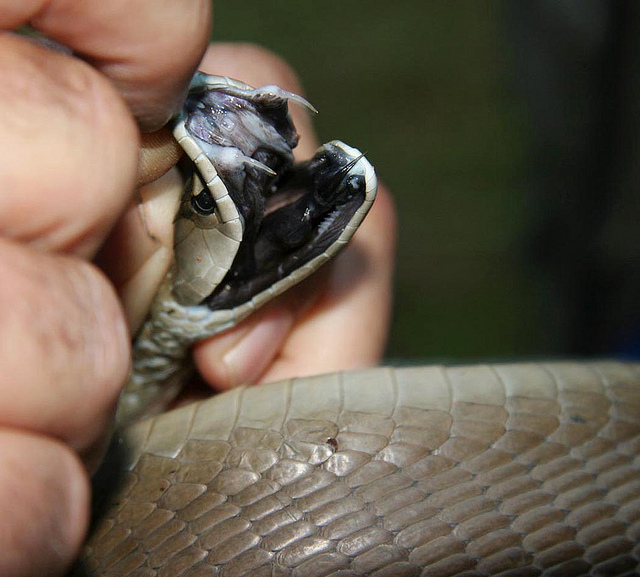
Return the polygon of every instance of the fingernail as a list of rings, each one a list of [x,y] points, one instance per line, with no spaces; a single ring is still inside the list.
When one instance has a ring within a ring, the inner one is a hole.
[[[277,355],[294,322],[294,316],[291,310],[282,308],[275,308],[270,311],[242,338],[228,351],[222,356],[222,361],[227,373],[229,386],[236,386],[242,384],[252,384],[256,382]]]

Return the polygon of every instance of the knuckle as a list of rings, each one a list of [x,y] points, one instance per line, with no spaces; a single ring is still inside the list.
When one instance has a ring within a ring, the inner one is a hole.
[[[52,51],[23,39],[9,36],[0,39],[0,73],[3,79],[3,88],[0,93],[3,106],[9,113],[1,117],[3,121],[15,121],[10,127],[17,131],[22,129],[32,142],[35,132],[40,139],[44,132],[53,131],[65,126],[70,145],[76,137],[75,130],[84,135],[82,139],[90,139],[99,142],[121,136],[124,131],[128,138],[134,126],[121,100],[110,83],[89,65],[75,58]]]
[[[93,250],[121,210],[132,190],[136,172],[138,138],[135,124],[123,101],[108,81],[87,64],[66,55],[54,53],[23,39],[0,38],[0,76],[4,79],[0,95],[0,148],[3,152],[3,171],[0,182],[11,193],[0,196],[0,226],[5,234],[23,240],[43,238],[42,246],[49,248],[67,248],[82,239]],[[13,43],[14,50],[3,50],[7,43]],[[45,202],[49,210],[41,210]]]

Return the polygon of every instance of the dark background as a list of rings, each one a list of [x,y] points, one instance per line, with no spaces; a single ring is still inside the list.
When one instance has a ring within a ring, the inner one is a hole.
[[[638,9],[633,1],[408,1],[243,3],[216,1],[213,39],[259,43],[282,56],[298,71],[310,101],[321,111],[316,124],[321,141],[339,138],[365,151],[395,195],[400,217],[395,316],[388,353],[391,359],[464,360],[597,355],[638,356],[640,345],[640,278],[638,102]]]

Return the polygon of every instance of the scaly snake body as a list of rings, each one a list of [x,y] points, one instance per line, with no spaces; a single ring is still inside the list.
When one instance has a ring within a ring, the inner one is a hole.
[[[614,363],[384,369],[322,376],[239,390],[141,422],[122,435],[121,453],[111,456],[125,474],[110,499],[109,513],[99,522],[83,557],[90,575],[119,576],[334,576],[497,575],[637,575],[640,537],[640,366]]]
[[[517,575],[639,575],[640,539],[640,365],[611,363],[522,364],[452,368],[421,367],[334,374],[236,390],[133,424],[118,434],[97,481],[95,526],[75,574],[118,577],[277,576],[318,576]],[[162,361],[142,362],[144,374],[176,375],[185,354],[173,351]],[[191,315],[188,326],[215,313],[180,302],[174,293],[159,309],[166,317],[172,306]],[[154,352],[185,330],[166,330],[142,349]],[[281,248],[270,238],[256,241],[261,256]],[[355,152],[346,161],[345,179],[361,159]],[[178,337],[180,352],[195,337]],[[192,203],[203,187],[197,188],[184,196]],[[247,269],[231,269],[233,274],[244,279]],[[194,290],[177,290],[187,302]],[[138,404],[133,396],[128,406],[137,414]],[[284,226],[275,216],[268,226]]]

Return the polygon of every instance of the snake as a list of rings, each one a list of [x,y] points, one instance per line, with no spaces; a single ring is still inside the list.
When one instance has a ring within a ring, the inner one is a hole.
[[[171,122],[172,133],[186,154],[181,161],[183,185],[176,203],[174,262],[134,343],[132,372],[117,409],[118,427],[102,467],[94,478],[94,516],[88,539],[72,575],[79,577],[216,577],[263,576],[338,577],[639,575],[640,552],[640,364],[613,360],[536,362],[449,366],[383,367],[322,375],[234,389],[205,400],[168,410],[190,371],[189,348],[195,342],[229,328],[313,272],[347,244],[373,202],[376,190],[375,170],[359,151],[337,140],[323,145],[310,160],[295,165],[292,151],[298,139],[287,108],[291,102],[313,109],[303,98],[272,85],[256,89],[233,79],[196,73],[182,111]]]

